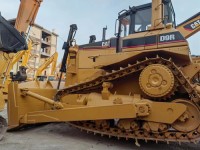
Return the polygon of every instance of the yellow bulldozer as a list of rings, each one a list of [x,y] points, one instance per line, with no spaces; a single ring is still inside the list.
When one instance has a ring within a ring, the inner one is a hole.
[[[101,41],[78,46],[75,41],[75,35],[78,28],[75,24],[71,24],[67,42],[64,43],[63,48],[65,50],[60,71],[66,74],[65,88],[60,88],[60,79],[56,88],[51,81],[42,82],[36,81],[20,83],[12,82],[8,88],[8,126],[9,130],[14,130],[27,125],[51,122],[68,122],[73,126],[85,131],[112,137],[131,139],[148,141],[179,142],[188,142],[197,143],[200,139],[200,93],[199,78],[200,66],[192,62],[188,43],[185,36],[176,28],[175,13],[172,4],[170,0],[152,0],[152,3],[134,7],[130,7],[129,10],[121,11],[116,22],[116,37]],[[199,28],[199,24],[195,24],[195,27]],[[68,67],[66,67],[66,62],[69,62]]]

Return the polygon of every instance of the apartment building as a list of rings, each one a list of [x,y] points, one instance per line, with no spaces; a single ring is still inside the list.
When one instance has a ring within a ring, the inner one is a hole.
[[[40,26],[36,24],[31,28],[30,33],[30,37],[33,42],[33,49],[32,49],[30,58],[28,64],[27,74],[29,78],[35,77],[34,76],[36,71],[38,67],[44,63],[46,59],[47,59],[56,52],[57,46],[57,39],[58,35],[55,33],[47,30]],[[51,69],[51,65],[43,71],[42,75],[50,75]]]

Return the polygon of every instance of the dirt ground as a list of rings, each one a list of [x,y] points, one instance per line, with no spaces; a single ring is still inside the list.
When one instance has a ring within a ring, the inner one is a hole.
[[[50,123],[52,124],[43,125],[15,132],[7,132],[4,139],[0,143],[0,150],[133,150],[137,149],[154,150],[160,149],[165,150],[173,149],[180,150],[184,149],[187,150],[200,150],[200,144],[197,145],[193,144],[181,144],[183,145],[173,144],[168,145],[165,143],[160,143],[156,144],[155,142],[150,142],[146,143],[143,141],[139,141],[141,146],[140,148],[135,145],[135,141],[131,140],[128,141],[124,140],[118,140],[115,138],[102,137],[99,135],[88,134],[70,126],[65,123]],[[3,113],[3,116],[6,117],[6,109]]]

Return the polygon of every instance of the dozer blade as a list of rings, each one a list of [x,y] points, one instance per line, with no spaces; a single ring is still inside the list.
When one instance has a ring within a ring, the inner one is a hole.
[[[4,138],[5,133],[7,130],[7,123],[5,119],[1,116],[0,117],[0,140],[2,140],[3,136]]]
[[[9,24],[9,22],[2,17],[0,13],[0,51],[2,51],[8,53],[15,53],[21,50],[27,50],[27,44],[25,39],[13,26]]]

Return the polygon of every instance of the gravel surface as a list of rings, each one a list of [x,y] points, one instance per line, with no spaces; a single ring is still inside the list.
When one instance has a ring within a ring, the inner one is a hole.
[[[65,123],[53,123],[49,124],[43,125],[22,130],[22,131],[11,132],[7,132],[4,139],[0,143],[0,150],[133,150],[137,149],[154,150],[161,150],[159,149],[166,150],[170,149],[182,150],[182,149],[189,150],[200,150],[200,144],[197,145],[193,144],[181,144],[183,145],[173,144],[168,145],[165,143],[160,143],[156,144],[155,142],[150,142],[146,143],[143,141],[139,141],[141,146],[140,148],[135,145],[135,141],[133,140],[125,141],[127,140],[118,140],[115,138],[102,137],[99,135],[88,134],[70,126]],[[3,116],[6,117],[6,109],[3,113]]]

